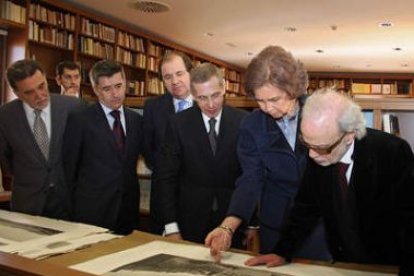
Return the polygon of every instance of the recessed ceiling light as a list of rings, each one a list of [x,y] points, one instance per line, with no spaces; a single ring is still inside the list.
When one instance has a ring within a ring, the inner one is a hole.
[[[297,28],[295,27],[290,26],[292,27],[285,27],[284,30],[288,32],[296,32],[297,30]]]
[[[166,12],[171,10],[171,7],[167,4],[163,2],[155,0],[139,0],[134,3],[134,7],[138,10],[147,13],[157,13]]]
[[[384,28],[389,28],[393,27],[393,23],[390,21],[381,21],[383,22],[379,22],[378,25],[379,27]]]
[[[402,48],[398,47],[393,48],[394,51],[402,51]]]
[[[325,52],[321,49],[317,49],[316,52],[319,53],[323,53]]]
[[[230,47],[235,48],[238,46],[232,43],[228,42],[228,43],[225,44]]]

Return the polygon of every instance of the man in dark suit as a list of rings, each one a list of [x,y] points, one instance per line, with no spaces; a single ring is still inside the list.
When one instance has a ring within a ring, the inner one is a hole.
[[[79,113],[74,113],[69,117],[64,139],[64,164],[65,172],[71,193],[72,209],[71,220],[92,224],[107,228],[119,234],[128,234],[137,226],[139,214],[139,184],[136,171],[138,157],[141,151],[142,135],[142,119],[139,114],[123,106],[126,89],[126,82],[124,70],[118,63],[108,60],[104,60],[96,63],[90,71],[90,78],[94,92],[100,101]]]
[[[414,201],[412,197],[414,193],[414,156],[407,142],[395,136],[375,130],[365,128],[363,116],[360,108],[347,97],[332,90],[318,92],[309,97],[304,106],[301,126],[303,143],[309,148],[310,159],[305,173],[304,180],[300,188],[286,226],[283,236],[274,249],[275,254],[265,255],[248,260],[245,264],[252,265],[264,263],[271,266],[285,263],[286,258],[290,258],[293,251],[306,236],[319,217],[323,218],[326,225],[329,247],[335,261],[373,264],[400,265],[400,275],[414,275]]]
[[[192,62],[190,58],[181,52],[167,52],[160,61],[159,66],[159,71],[167,91],[164,95],[148,99],[144,105],[144,122],[145,148],[144,156],[147,166],[152,170],[152,174],[150,208],[150,229],[152,233],[161,234],[163,230],[163,226],[160,220],[159,193],[158,185],[154,180],[157,173],[156,162],[161,146],[161,142],[164,135],[168,119],[174,114],[192,106],[193,101],[190,92],[190,75],[189,73],[192,68]]]
[[[79,100],[72,98],[49,94],[45,73],[41,66],[35,60],[20,60],[11,65],[7,72],[7,80],[18,98],[0,107],[0,158],[2,169],[13,176],[11,206],[12,211],[63,219],[68,217],[68,211],[67,191],[64,179],[61,148],[63,134],[68,114],[79,106]]]
[[[202,243],[207,233],[213,229],[224,218],[234,187],[235,180],[242,172],[237,158],[236,149],[240,123],[245,116],[246,112],[224,105],[224,97],[225,91],[224,80],[221,70],[209,63],[204,63],[191,71],[191,81],[192,93],[197,105],[173,116],[168,124],[164,141],[162,145],[156,182],[160,185],[162,216],[165,226],[165,235],[174,239],[182,239]]]

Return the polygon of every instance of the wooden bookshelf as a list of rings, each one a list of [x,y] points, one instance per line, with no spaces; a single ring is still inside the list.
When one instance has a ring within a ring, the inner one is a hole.
[[[193,50],[144,32],[140,29],[123,22],[114,20],[93,12],[85,10],[70,3],[50,0],[0,0],[0,28],[13,30],[12,34],[7,37],[11,44],[7,46],[9,53],[14,53],[19,46],[21,54],[8,60],[7,66],[18,59],[27,58],[32,58],[40,61],[47,73],[49,85],[54,88],[55,67],[61,60],[73,60],[81,64],[82,76],[82,96],[94,97],[88,78],[88,71],[97,60],[104,59],[113,59],[123,64],[128,81],[127,102],[139,103],[141,108],[145,97],[163,94],[165,90],[158,71],[159,60],[166,51],[175,50],[184,52],[196,62],[211,62],[227,71],[231,80],[229,85],[231,93],[237,94],[240,86],[238,82],[242,69]],[[3,102],[9,101],[14,95],[8,90],[8,96],[3,98]]]
[[[333,73],[315,72],[310,74],[308,92],[310,93],[319,88],[335,86],[338,90],[343,91],[351,95],[366,95],[373,96],[400,97],[409,98],[414,97],[414,74],[403,74],[381,73]]]

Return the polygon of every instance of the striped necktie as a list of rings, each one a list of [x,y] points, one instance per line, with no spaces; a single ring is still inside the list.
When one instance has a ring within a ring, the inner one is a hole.
[[[41,116],[41,114],[42,110],[36,109],[34,111],[35,117],[33,127],[33,133],[36,141],[42,153],[46,159],[47,161],[49,157],[49,139],[45,123]]]

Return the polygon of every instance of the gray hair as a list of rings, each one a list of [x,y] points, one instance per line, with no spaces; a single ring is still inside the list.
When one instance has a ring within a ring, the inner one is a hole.
[[[194,86],[194,84],[200,84],[204,83],[208,81],[213,77],[217,77],[219,86],[223,89],[225,85],[223,71],[219,68],[213,64],[211,63],[206,62],[199,65],[192,69],[190,75],[191,85],[192,91],[195,91]]]
[[[362,112],[360,106],[353,101],[350,97],[345,94],[338,92],[332,88],[324,88],[316,91],[310,96],[307,99],[304,106],[302,114],[302,118],[308,118],[309,116],[318,117],[328,111],[332,112],[334,115],[338,124],[339,129],[344,132],[352,132],[354,131],[358,140],[362,139],[366,134],[366,123]]]

